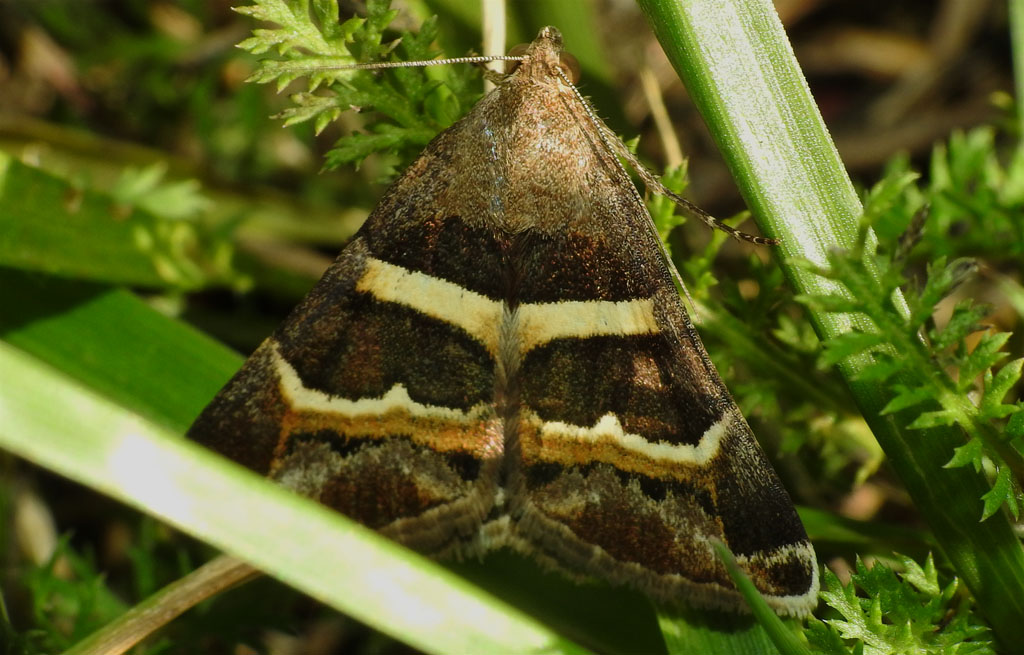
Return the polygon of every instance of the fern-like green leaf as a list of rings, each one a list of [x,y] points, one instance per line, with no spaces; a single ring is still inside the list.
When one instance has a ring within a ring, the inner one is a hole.
[[[895,415],[918,411],[903,419],[912,430],[957,425],[964,429],[969,447],[952,454],[947,466],[974,465],[979,471],[986,460],[1007,477],[986,500],[984,516],[991,516],[993,507],[1008,506],[1013,512],[1024,476],[1024,459],[1019,450],[1004,443],[1002,421],[1019,413],[1019,403],[1005,400],[1021,376],[1021,366],[1015,362],[996,371],[995,367],[1005,359],[1009,333],[992,332],[983,322],[989,310],[968,300],[958,302],[945,326],[932,325],[937,306],[977,268],[972,258],[937,255],[928,263],[924,279],[909,285],[905,278],[906,239],[894,246],[876,245],[867,238],[867,226],[882,219],[914,229],[921,216],[916,208],[936,200],[918,188],[905,168],[897,167],[868,194],[862,230],[856,246],[848,251],[830,253],[827,267],[815,271],[849,288],[852,299],[838,299],[830,295],[801,296],[796,299],[821,311],[857,313],[870,318],[876,330],[846,333],[826,341],[820,362],[829,365],[855,354],[871,353],[871,363],[862,366],[856,380],[887,384],[892,395],[882,413]],[[951,140],[949,155],[939,152],[933,160],[939,180],[932,183],[949,192],[965,180],[982,178],[996,184],[1001,175],[991,169],[995,160],[990,141],[982,132]],[[907,308],[898,307],[891,301],[896,290],[902,289]],[[981,193],[972,200],[979,207],[996,200]],[[927,230],[933,221],[930,215],[924,223]]]
[[[936,350],[942,350],[958,344],[971,334],[981,329],[980,321],[987,313],[985,308],[973,305],[972,300],[965,300],[956,304],[947,325],[940,330],[933,330],[930,335],[933,346]]]
[[[1009,333],[984,334],[968,355],[962,357],[959,372],[958,389],[962,392],[973,386],[979,375],[989,370],[997,363],[1009,355],[1001,349],[1006,343],[1010,335]]]
[[[917,172],[905,170],[893,171],[873,186],[865,198],[865,219],[868,223],[873,225],[892,210],[894,206],[903,202],[906,195],[912,184],[921,176]]]
[[[1022,163],[1012,159],[1009,171],[998,161],[994,129],[986,126],[966,132],[953,132],[947,145],[936,146],[931,161],[929,194],[931,198],[933,216],[925,236],[934,252],[941,255],[956,252],[984,253],[1017,259],[1024,253],[1024,222],[1020,221]],[[954,227],[958,235],[955,241],[946,237]]]
[[[895,384],[892,389],[896,392],[896,396],[892,398],[882,411],[883,414],[891,414],[924,402],[932,399],[933,397],[927,388],[911,387],[901,384]]]
[[[831,366],[853,355],[859,354],[883,343],[884,339],[883,335],[876,333],[869,333],[856,331],[843,334],[826,343],[821,359],[823,366]]]
[[[958,413],[951,409],[942,409],[944,410],[929,411],[923,412],[913,421],[908,425],[908,429],[926,429],[938,426],[949,426],[955,424],[958,418]]]
[[[277,29],[259,29],[240,46],[261,58],[251,80],[262,83],[276,83],[279,91],[302,77],[307,80],[307,90],[291,97],[293,105],[279,114],[287,126],[312,120],[317,134],[348,109],[360,111],[371,134],[351,134],[341,137],[327,157],[326,168],[358,163],[375,152],[398,157],[398,166],[408,162],[431,138],[462,115],[463,109],[478,97],[479,90],[470,88],[469,78],[477,75],[465,67],[446,67],[429,73],[420,68],[402,68],[375,72],[351,69],[354,64],[379,62],[400,48],[404,61],[428,61],[440,54],[433,49],[438,33],[435,19],[423,22],[418,33],[406,33],[385,44],[382,39],[395,14],[388,0],[368,0],[366,18],[354,18],[339,24],[337,0],[255,0],[255,4],[238,10],[257,19],[278,23]]]
[[[1024,403],[1018,402],[1014,407],[1016,408],[1015,412],[1010,418],[1006,425],[1005,432],[1007,436],[1012,439],[1019,439],[1024,436]]]
[[[898,556],[902,571],[898,572],[880,562],[870,567],[858,558],[849,584],[845,585],[830,571],[824,571],[822,598],[842,617],[824,620],[826,627],[811,625],[808,631],[809,641],[822,653],[836,653],[853,645],[867,655],[912,655],[948,653],[979,655],[994,652],[988,636],[988,629],[973,614],[969,606],[955,594],[958,584],[955,578],[943,587],[933,560],[929,554],[923,566],[906,556]]]
[[[984,450],[982,441],[978,439],[971,439],[963,446],[954,449],[954,455],[945,466],[949,468],[972,465],[976,471],[980,471],[982,467]]]
[[[326,31],[333,20],[330,16],[333,8],[333,16],[337,16],[337,2],[315,1],[315,11],[311,11],[309,0],[256,0],[253,5],[233,8],[237,12],[257,20],[279,24],[278,28],[253,30],[253,36],[240,43],[239,47],[256,55],[263,54],[273,49],[283,56],[298,51],[304,51],[308,53],[349,57],[351,53],[343,46],[345,33],[350,32],[362,22],[357,19],[351,21],[347,28],[336,32],[333,44],[326,37]],[[323,24],[317,24],[316,18],[323,20]]]
[[[991,516],[1005,505],[1015,519],[1019,516],[1019,508],[1018,499],[1019,491],[1014,483],[1009,467],[1000,467],[990,490],[982,496],[984,507],[982,520]]]
[[[1024,358],[1019,358],[1002,366],[994,376],[990,372],[986,376],[984,387],[984,394],[979,408],[985,417],[994,418],[1003,418],[1020,410],[1019,405],[1002,403],[1003,399],[1017,383],[1021,377],[1024,364]]]
[[[340,141],[337,146],[328,153],[326,168],[332,168],[347,164],[357,164],[373,153],[392,148],[405,143],[419,143],[424,146],[435,135],[430,129],[402,128],[387,124],[378,124],[375,128],[373,133],[352,135]]]

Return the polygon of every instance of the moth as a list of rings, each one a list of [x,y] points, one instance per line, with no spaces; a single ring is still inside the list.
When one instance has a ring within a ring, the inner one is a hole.
[[[801,615],[814,608],[818,586],[815,555],[791,501],[710,361],[680,300],[643,201],[608,143],[609,132],[571,84],[562,65],[562,36],[549,26],[530,44],[515,69],[466,116],[435,138],[389,190],[313,290],[207,406],[189,430],[189,437],[422,553],[439,557],[469,557],[507,546],[578,579],[592,576],[635,587],[662,601],[741,611],[746,605],[711,547],[715,539],[725,543],[771,606],[781,614]]]

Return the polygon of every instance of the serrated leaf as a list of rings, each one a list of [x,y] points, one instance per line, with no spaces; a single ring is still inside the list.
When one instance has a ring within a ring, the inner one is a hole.
[[[920,591],[931,596],[939,596],[942,591],[938,581],[938,576],[933,557],[930,552],[926,558],[924,568],[909,556],[897,555],[904,568],[901,577]]]
[[[947,409],[924,412],[906,427],[909,429],[925,429],[940,426],[945,426],[952,425],[956,420],[956,414],[953,410]]]
[[[927,264],[927,273],[924,286],[918,294],[910,294],[907,301],[911,308],[910,324],[917,330],[933,315],[936,305],[950,294],[965,278],[976,270],[977,266],[974,260],[966,258],[959,258],[948,264],[946,256],[940,256]],[[952,332],[942,337],[937,335],[941,343],[932,343],[938,350],[956,342],[959,338]],[[954,312],[966,310],[971,306],[971,301],[963,301],[957,305]],[[984,315],[984,310],[979,310],[978,320]],[[955,316],[951,321],[955,328],[957,320]],[[949,342],[944,344],[943,339]]]
[[[971,300],[964,300],[957,304],[946,326],[940,331],[932,331],[933,349],[942,350],[962,341],[968,335],[984,328],[978,322],[988,313],[985,308],[978,306],[973,306]]]
[[[904,170],[895,172],[882,178],[879,182],[875,184],[865,198],[862,220],[869,225],[873,225],[880,216],[889,211],[904,195],[909,187],[921,176],[917,172]]]
[[[360,162],[368,156],[376,152],[385,151],[407,143],[421,143],[425,145],[434,135],[433,130],[402,128],[386,124],[375,125],[376,132],[372,134],[355,134],[342,137],[328,154],[327,161],[324,167],[329,169],[342,165]]]
[[[256,0],[254,5],[233,8],[237,12],[259,20],[279,24],[280,28],[254,30],[253,37],[239,45],[255,54],[262,54],[274,46],[282,56],[300,48],[312,53],[329,53],[333,47],[324,39],[320,29],[313,21],[305,2],[299,3],[290,3],[283,0]],[[338,54],[345,54],[343,46]],[[337,10],[335,1],[335,15]]]
[[[1018,515],[1018,506],[1010,469],[1006,466],[1001,466],[991,489],[982,496],[984,507],[981,520],[985,520],[997,512],[1001,506],[1005,504],[1016,519]]]
[[[384,31],[395,18],[399,12],[390,8],[391,0],[367,0],[366,5],[366,19],[364,24],[360,25],[360,29],[351,31],[351,37],[364,61],[378,59],[394,49],[394,44],[383,46],[381,42]]]
[[[293,94],[292,99],[296,106],[287,108],[274,117],[284,119],[284,126],[291,126],[314,118],[315,133],[319,134],[330,121],[335,119],[344,110],[348,110],[348,106],[341,106],[341,99],[337,96],[323,96],[307,93]]]
[[[315,118],[314,123],[314,133],[318,136],[334,121],[340,117],[341,112],[340,108],[322,110]],[[292,125],[291,121],[287,119],[285,121],[285,125]]]
[[[1005,430],[1006,435],[1012,439],[1016,439],[1024,436],[1024,409],[1019,402],[1014,406],[1017,407],[1016,413],[1012,415],[1007,423]]]
[[[381,44],[382,35],[397,12],[390,9],[388,0],[370,0],[366,5],[366,19],[348,19],[339,25],[337,0],[275,0],[257,0],[255,4],[239,11],[258,19],[277,23],[277,28],[254,30],[254,36],[242,43],[242,47],[256,54],[263,54],[275,48],[281,58],[262,59],[250,79],[262,83],[275,83],[279,91],[300,78],[306,78],[309,92],[328,86],[332,95],[313,96],[308,93],[293,96],[295,106],[278,114],[290,125],[312,120],[317,134],[349,108],[359,108],[367,112],[367,127],[376,137],[357,136],[340,142],[340,151],[329,153],[327,167],[359,162],[371,153],[380,151],[398,154],[400,161],[423,147],[430,138],[457,118],[464,103],[451,92],[434,93],[447,82],[475,74],[446,71],[431,78],[421,69],[399,69],[372,75],[364,71],[337,70],[359,61],[380,61],[401,41],[415,60],[432,59],[431,49],[438,33],[436,20],[425,21],[418,34],[406,34],[390,44]],[[465,85],[455,81],[450,87],[466,95]]]
[[[804,635],[816,653],[823,655],[852,655],[852,651],[848,648],[837,630],[821,620],[811,617],[805,630]]]
[[[868,365],[858,372],[855,379],[859,381],[883,382],[889,379],[902,369],[906,367],[907,363],[905,359],[892,356],[888,353],[884,352],[878,352],[875,357],[875,361]]]
[[[894,413],[934,398],[931,389],[921,388],[909,388],[901,384],[896,384],[893,388],[897,395],[890,400],[880,413],[883,415]]]
[[[966,357],[962,358],[959,370],[958,388],[962,391],[968,388],[973,384],[976,377],[982,374],[1009,354],[1000,350],[1009,338],[1010,333],[1000,332],[1002,333],[986,334],[980,339],[973,350]]]
[[[250,82],[261,83],[276,82],[277,92],[284,90],[291,82],[302,77],[309,77],[308,90],[313,91],[321,86],[349,80],[365,72],[337,69],[353,65],[356,61],[351,57],[329,56],[308,56],[300,59],[276,60],[261,60],[255,71],[246,80]]]
[[[320,25],[324,34],[329,37],[336,37],[342,32],[341,26],[338,22],[338,4],[337,0],[312,0],[312,13],[315,19],[316,24]]]
[[[896,653],[903,655],[940,654],[955,652],[992,653],[987,637],[987,628],[976,621],[965,604],[954,595],[956,580],[942,588],[933,558],[929,555],[922,567],[906,556],[897,556],[905,570],[898,575],[889,567],[879,563],[869,568],[858,558],[849,584],[844,586],[837,577],[826,569],[823,579],[822,599],[843,617],[825,620],[831,630],[843,639],[858,639],[853,649],[872,655],[888,655]],[[818,641],[834,650],[836,641],[823,629],[812,625],[808,629],[808,637],[816,646]],[[950,603],[957,603],[952,620]],[[969,651],[956,651],[962,646]]]
[[[1021,377],[1022,369],[1024,365],[1024,357],[1012,361],[1002,366],[992,379],[986,381],[984,396],[980,405],[980,410],[988,418],[1002,418],[1015,411],[1015,405],[1005,405],[1000,402]]]
[[[954,468],[969,465],[973,465],[976,471],[981,470],[984,447],[983,442],[979,439],[975,438],[969,440],[965,445],[955,448],[953,457],[944,465],[944,468]]]
[[[860,354],[882,343],[885,337],[877,333],[869,333],[857,331],[852,331],[840,335],[827,341],[820,360],[826,365],[831,365],[839,362],[851,356]]]

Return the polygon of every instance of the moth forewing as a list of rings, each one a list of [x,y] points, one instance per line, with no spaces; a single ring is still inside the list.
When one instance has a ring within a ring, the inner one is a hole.
[[[721,539],[773,608],[783,614],[805,614],[815,606],[818,582],[815,555],[791,502],[705,352],[680,300],[646,209],[612,149],[604,127],[565,77],[560,33],[549,26],[528,47],[515,70],[458,122],[437,136],[390,189],[317,285],[197,418],[189,436],[426,554],[465,557],[502,547],[515,548],[575,577],[595,576],[638,588],[664,601],[735,610],[746,608],[710,542]]]

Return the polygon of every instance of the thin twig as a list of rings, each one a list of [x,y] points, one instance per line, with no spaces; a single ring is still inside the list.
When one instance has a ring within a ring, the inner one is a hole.
[[[121,616],[66,651],[66,655],[120,655],[192,607],[226,589],[254,578],[261,573],[250,565],[230,555],[221,555],[167,586],[137,605]]]

